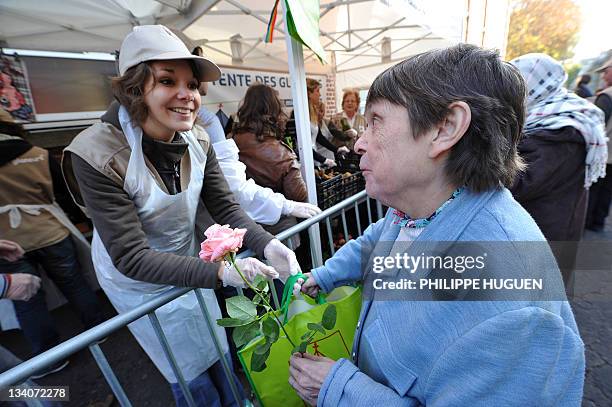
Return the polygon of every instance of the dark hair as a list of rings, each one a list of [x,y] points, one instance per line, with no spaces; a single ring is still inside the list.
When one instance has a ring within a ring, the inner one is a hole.
[[[469,105],[471,112],[471,122],[465,134],[451,149],[445,168],[446,175],[457,185],[464,185],[476,192],[498,187],[500,183],[506,186],[512,185],[516,174],[524,169],[525,165],[517,152],[525,116],[525,105],[526,85],[518,69],[506,62],[501,61],[497,52],[466,44],[460,44],[444,49],[432,50],[412,57],[386,70],[377,77],[369,90],[366,106],[381,100],[406,108],[414,136],[418,137],[434,126],[442,122],[449,112],[449,104],[461,100]]]
[[[26,135],[26,132],[22,124],[15,122],[11,122],[0,120],[0,133],[18,137],[24,139]]]
[[[152,71],[148,63],[144,62],[128,69],[125,74],[119,77],[115,77],[111,79],[111,85],[114,97],[126,108],[132,120],[138,123],[143,123],[148,116],[148,108],[144,100],[144,89],[145,85],[153,75]]]
[[[281,103],[275,90],[269,86],[260,83],[256,83],[248,88],[243,100],[237,112],[238,122],[234,126],[233,132],[236,133],[250,132],[255,134],[258,140],[262,141],[265,135],[272,135],[278,139],[282,139],[284,134],[284,127],[287,118],[282,109]]]
[[[135,66],[128,69],[125,74],[119,77],[115,77],[111,79],[111,86],[114,97],[127,109],[131,119],[137,123],[141,124],[147,119],[149,111],[144,99],[144,89],[146,84],[153,76],[153,72],[150,66],[150,62],[142,62]],[[200,77],[196,64],[191,60],[187,60],[196,79]]]
[[[588,74],[584,74],[579,76],[578,77],[576,86],[583,85],[584,83],[584,85],[588,84],[591,80],[591,76]]]
[[[198,46],[194,47],[191,53],[193,54],[191,55],[202,56],[200,57],[204,56],[203,48],[201,46]]]

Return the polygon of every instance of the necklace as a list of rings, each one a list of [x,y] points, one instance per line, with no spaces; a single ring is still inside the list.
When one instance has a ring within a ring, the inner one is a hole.
[[[450,198],[443,203],[439,208],[426,218],[422,218],[414,219],[405,213],[398,210],[394,210],[393,214],[397,217],[392,224],[397,224],[401,227],[416,228],[423,228],[430,224],[433,219],[452,201],[464,191],[464,187],[460,187],[453,192]]]

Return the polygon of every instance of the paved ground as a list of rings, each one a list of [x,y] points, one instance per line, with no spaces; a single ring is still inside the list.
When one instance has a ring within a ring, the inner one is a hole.
[[[580,331],[586,347],[586,355],[587,365],[584,391],[583,406],[612,406],[612,216],[610,216],[604,231],[598,233],[587,231],[583,239],[591,248],[585,248],[582,254],[586,263],[589,257],[597,257],[597,263],[606,269],[577,271],[574,297],[571,302]]]

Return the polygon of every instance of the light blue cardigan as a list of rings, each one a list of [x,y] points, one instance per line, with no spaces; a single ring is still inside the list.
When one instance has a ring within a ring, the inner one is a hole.
[[[341,359],[335,363],[325,380],[319,393],[318,406],[499,406],[579,406],[582,398],[585,367],[584,347],[569,304],[565,301],[520,302],[516,301],[369,301],[365,297],[353,346],[353,361]],[[544,237],[531,217],[513,198],[506,188],[476,195],[466,190],[445,208],[421,234],[416,241],[542,241]],[[369,227],[359,239],[349,242],[321,267],[312,271],[322,290],[328,292],[335,287],[361,280],[361,246],[396,240],[400,228],[392,223],[392,214],[389,210],[385,217]],[[552,261],[552,254],[548,250],[542,254],[544,261]]]

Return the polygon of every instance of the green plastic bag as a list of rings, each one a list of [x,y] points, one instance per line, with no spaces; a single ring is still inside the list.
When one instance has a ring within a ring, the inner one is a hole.
[[[316,302],[306,296],[303,297],[314,307],[304,312],[296,314],[285,323],[285,329],[294,342],[298,343],[301,336],[308,331],[306,327],[309,322],[320,321],[326,306],[326,298],[330,298],[329,304],[335,304],[337,312],[336,326],[324,335],[319,333],[308,347],[306,352],[317,355],[328,357],[334,360],[342,358],[350,358],[350,354],[356,327],[361,307],[361,288],[349,287],[339,287],[326,296],[318,298]],[[272,345],[265,369],[260,372],[253,372],[250,368],[251,358],[257,345],[263,342],[266,338],[260,337],[255,339],[238,352],[238,356],[249,381],[262,407],[288,406],[304,406],[303,402],[298,396],[288,382],[289,376],[289,359],[293,348],[281,330],[279,340]],[[283,307],[278,313],[281,320],[285,320],[287,308],[293,297],[289,294],[283,303]],[[293,283],[288,281],[286,287],[292,288]]]

